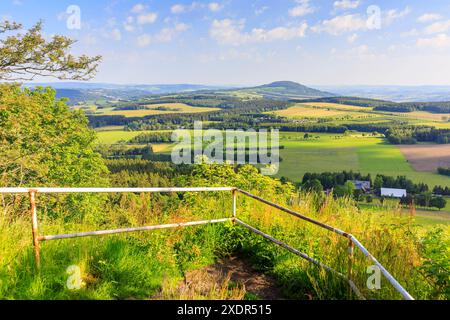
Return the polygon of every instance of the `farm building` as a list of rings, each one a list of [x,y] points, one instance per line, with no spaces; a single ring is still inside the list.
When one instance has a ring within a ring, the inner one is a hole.
[[[355,180],[350,181],[352,182],[357,190],[361,190],[367,193],[368,192],[369,192],[371,188],[371,185],[370,181],[365,181]]]
[[[381,188],[381,196],[391,197],[398,198],[406,197],[407,193],[405,189],[385,188]]]

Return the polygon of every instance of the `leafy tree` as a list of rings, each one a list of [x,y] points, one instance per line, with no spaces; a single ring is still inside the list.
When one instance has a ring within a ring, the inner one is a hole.
[[[347,181],[344,185],[344,186],[346,190],[346,195],[351,196],[353,195],[355,188],[355,186],[352,181]]]
[[[303,184],[303,189],[308,190],[306,191],[318,193],[323,191],[323,187],[321,183],[318,179],[312,179],[314,180],[310,180],[306,181],[304,185]]]
[[[374,187],[376,193],[379,194],[380,192],[380,190],[383,186],[383,178],[379,175],[377,175],[374,181],[373,187]]]
[[[439,209],[440,210],[444,208],[445,208],[446,204],[446,200],[442,197],[433,197],[430,201],[430,205],[431,207],[435,207]]]
[[[363,197],[363,191],[360,189],[354,189],[353,194],[354,199],[357,201],[362,201]]]
[[[424,260],[418,270],[428,281],[433,289],[433,299],[447,299],[450,295],[450,239],[441,228],[436,228],[428,231],[422,242],[421,251]]]
[[[20,23],[4,21],[0,23],[0,34],[2,38],[0,41],[0,80],[31,80],[38,76],[48,76],[63,79],[86,80],[91,78],[95,73],[101,57],[97,56],[91,57],[84,55],[77,57],[69,53],[69,50],[75,41],[66,37],[58,35],[53,36],[51,40],[46,40],[42,33],[42,22],[39,22],[24,33],[20,32],[23,27]]]
[[[49,88],[32,90],[26,88],[22,90],[18,84],[2,84],[0,90],[0,184],[6,186],[86,186],[105,185],[105,180],[99,177],[107,171],[99,154],[93,151],[96,138],[95,132],[87,127],[87,119],[81,111],[71,111],[64,101],[55,99],[55,91]]]

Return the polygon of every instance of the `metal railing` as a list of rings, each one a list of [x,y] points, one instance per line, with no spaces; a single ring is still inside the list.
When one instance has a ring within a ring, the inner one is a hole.
[[[29,194],[32,225],[32,234],[35,259],[38,270],[40,266],[40,249],[39,242],[46,241],[79,237],[104,235],[131,232],[190,226],[208,224],[221,223],[229,221],[236,223],[241,226],[288,250],[294,254],[336,275],[344,280],[348,283],[350,289],[361,299],[365,299],[354,282],[352,272],[353,268],[354,252],[355,246],[380,269],[381,272],[389,282],[402,296],[405,300],[415,300],[402,286],[366,248],[351,234],[334,227],[318,221],[240,189],[233,187],[205,187],[183,188],[176,187],[170,188],[44,188],[0,188],[0,194]],[[36,202],[36,193],[163,193],[186,192],[232,192],[232,217],[216,219],[185,222],[128,228],[72,233],[68,234],[46,235],[39,235]],[[241,194],[256,200],[298,218],[328,230],[348,239],[348,266],[347,275],[343,274],[300,251],[244,222],[237,217],[237,192]]]

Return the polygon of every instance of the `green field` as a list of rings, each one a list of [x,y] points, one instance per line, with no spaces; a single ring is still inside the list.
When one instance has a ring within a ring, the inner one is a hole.
[[[423,182],[433,185],[450,185],[450,178],[433,173],[419,172],[415,171],[407,161],[396,146],[385,143],[381,137],[370,137],[357,134],[350,136],[342,136],[330,134],[313,134],[318,139],[303,139],[303,133],[285,133],[280,133],[280,145],[286,147],[279,152],[283,160],[280,165],[279,177],[284,176],[299,182],[305,172],[315,172],[351,170],[374,175],[378,173],[393,176],[404,175],[416,182]]]
[[[361,107],[357,106],[332,103],[312,102],[310,103],[298,103],[286,109],[276,111],[266,112],[268,114],[273,114],[284,117],[296,119],[326,119],[332,123],[337,125],[349,123],[375,123],[395,121],[401,120],[413,125],[422,125],[433,126],[437,128],[450,128],[449,114],[441,114],[418,111],[414,112],[396,112],[376,111],[369,107]]]
[[[442,225],[449,226],[450,228],[450,211],[445,212],[439,211],[429,211],[417,210],[416,212],[415,219],[417,223],[424,226],[428,226],[433,227],[438,225]]]
[[[280,132],[280,145],[284,147],[280,151],[281,161],[278,177],[286,176],[296,182],[301,180],[305,172],[321,172],[328,171],[335,172],[345,170],[351,170],[363,173],[369,173],[374,176],[378,173],[393,176],[404,175],[416,182],[425,182],[431,186],[438,185],[446,186],[450,185],[450,178],[432,173],[415,171],[407,161],[397,146],[385,143],[382,137],[363,136],[361,133],[348,136],[333,134],[312,134],[313,138],[304,139],[304,133],[298,133]],[[98,131],[99,142],[105,144],[113,144],[122,140],[126,141],[140,134],[149,131]],[[165,144],[160,148],[154,148],[158,152],[170,152],[172,146]]]
[[[98,142],[101,144],[114,144],[119,142],[120,141],[124,141],[126,142],[135,137],[141,134],[145,133],[152,132],[152,131],[134,131],[112,130],[97,130],[97,134]],[[161,130],[157,132],[172,132],[169,130]]]
[[[113,107],[107,108],[99,108],[92,112],[96,115],[122,115],[126,117],[142,117],[152,115],[173,114],[196,113],[215,111],[220,110],[217,108],[200,107],[190,106],[183,103],[164,103],[162,104],[150,104],[146,105],[144,109],[130,110],[117,110]]]

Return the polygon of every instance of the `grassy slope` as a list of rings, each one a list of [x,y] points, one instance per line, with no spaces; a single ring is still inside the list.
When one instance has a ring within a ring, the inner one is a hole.
[[[167,103],[165,104],[155,104],[147,105],[146,109],[136,110],[115,110],[112,108],[97,109],[95,114],[104,115],[123,115],[126,117],[141,117],[150,115],[171,114],[196,113],[206,112],[220,110],[217,108],[197,107],[189,106],[185,104],[181,103]],[[174,110],[155,110],[160,107],[169,108]]]
[[[152,131],[130,131],[116,130],[113,130],[109,131],[98,131],[97,134],[98,140],[100,144],[113,144],[117,143],[122,140],[127,141],[141,134],[150,132]],[[170,132],[170,130],[161,130],[157,132]]]
[[[425,182],[434,185],[450,185],[450,178],[431,173],[416,172],[409,164],[396,146],[384,143],[382,139],[378,137],[373,137],[351,136],[337,139],[337,135],[323,134],[314,134],[314,136],[319,136],[319,139],[305,140],[301,138],[304,134],[288,133],[282,133],[280,144],[286,147],[280,151],[282,159],[278,176],[286,176],[296,181],[300,180],[305,172],[341,171],[346,170],[360,171],[363,173],[370,173],[374,175],[378,173],[394,176],[401,175],[405,175],[413,180],[417,182]]]
[[[286,147],[279,152],[282,160],[278,177],[285,176],[295,181],[300,181],[305,172],[317,172],[351,170],[374,175],[378,173],[394,176],[405,175],[416,182],[423,182],[433,185],[450,185],[450,178],[432,173],[418,172],[413,169],[396,146],[385,143],[381,137],[364,137],[360,135],[355,135],[346,137],[330,134],[312,134],[321,138],[307,140],[303,139],[304,133],[293,133],[281,132],[280,137],[280,145]],[[104,132],[98,132],[99,142],[106,144],[116,143],[121,140],[128,140],[144,132],[109,131]],[[170,152],[172,146],[164,144],[163,148],[157,148],[156,152]]]
[[[295,118],[336,118],[333,123],[337,124],[346,123],[350,121],[365,122],[372,122],[399,120],[407,121],[408,123],[418,125],[425,125],[434,126],[438,128],[450,128],[449,114],[435,114],[427,112],[415,112],[407,113],[393,112],[373,111],[373,108],[331,103],[321,103],[299,103],[287,109],[267,113],[273,113],[281,116]],[[344,116],[348,119],[344,120],[340,119]]]

